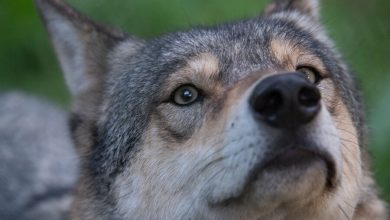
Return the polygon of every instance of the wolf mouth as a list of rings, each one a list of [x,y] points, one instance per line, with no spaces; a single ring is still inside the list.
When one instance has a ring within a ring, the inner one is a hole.
[[[228,198],[223,199],[213,205],[221,205],[225,206],[241,200],[253,190],[251,187],[256,181],[259,181],[260,176],[265,172],[275,172],[280,171],[285,172],[289,172],[290,169],[295,168],[302,169],[302,171],[306,168],[312,166],[316,163],[322,163],[326,170],[326,175],[325,190],[330,191],[336,187],[338,182],[336,163],[333,157],[326,150],[320,150],[316,147],[306,148],[299,146],[310,146],[308,145],[297,145],[293,144],[283,150],[273,153],[265,160],[259,162],[249,171],[249,175],[244,182],[240,192]]]
[[[336,178],[336,166],[334,161],[329,153],[325,152],[310,150],[299,148],[291,148],[282,153],[276,154],[273,158],[269,160],[263,165],[258,168],[256,167],[253,173],[254,173],[255,177],[252,181],[256,181],[256,173],[262,172],[263,170],[278,169],[286,169],[290,167],[298,167],[307,166],[317,161],[322,161],[325,163],[327,172],[326,181],[326,187],[330,189],[335,187],[337,181]]]

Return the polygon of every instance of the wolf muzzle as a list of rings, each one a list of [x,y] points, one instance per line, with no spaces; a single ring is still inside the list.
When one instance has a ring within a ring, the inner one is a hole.
[[[280,74],[272,76],[260,81],[255,87],[249,100],[255,117],[259,120],[275,128],[297,128],[306,124],[313,120],[320,110],[321,106],[320,102],[321,98],[321,94],[316,85],[310,82],[301,73],[289,73],[285,74]]]

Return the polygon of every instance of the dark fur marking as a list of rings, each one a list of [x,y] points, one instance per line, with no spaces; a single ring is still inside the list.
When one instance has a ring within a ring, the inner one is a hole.
[[[69,118],[69,125],[71,133],[72,134],[74,134],[82,122],[82,118],[77,114],[76,113],[72,113]]]
[[[26,204],[22,210],[27,210],[34,209],[36,206],[42,204],[40,203],[49,202],[53,199],[57,199],[65,196],[69,196],[73,190],[72,188],[51,188],[53,189],[49,189],[45,192],[44,193],[33,196],[30,201]]]

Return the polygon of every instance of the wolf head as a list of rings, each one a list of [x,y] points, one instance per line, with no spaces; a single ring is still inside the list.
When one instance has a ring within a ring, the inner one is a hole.
[[[140,40],[121,31],[94,23],[59,0],[37,0],[37,4],[52,41],[74,101],[71,125],[74,140],[82,159],[81,175],[72,212],[73,219],[367,219],[384,219],[384,206],[377,197],[367,158],[364,119],[360,98],[355,81],[320,25],[319,20],[318,2],[314,0],[274,0],[259,17],[212,27],[199,28],[169,34],[150,40]]]

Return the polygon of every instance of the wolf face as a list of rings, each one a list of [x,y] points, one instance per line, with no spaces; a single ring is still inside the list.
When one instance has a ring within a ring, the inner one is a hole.
[[[260,16],[243,21],[173,33],[145,41],[94,23],[60,1],[54,0],[37,0],[37,4],[52,40],[74,100],[73,114],[71,122],[73,137],[82,159],[81,175],[71,215],[73,219],[368,219],[385,219],[384,205],[377,197],[367,158],[364,120],[359,93],[354,79],[322,29],[318,17],[318,2],[314,0],[277,0],[270,4]]]

